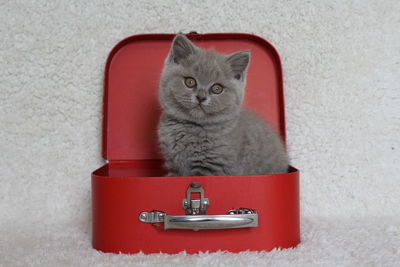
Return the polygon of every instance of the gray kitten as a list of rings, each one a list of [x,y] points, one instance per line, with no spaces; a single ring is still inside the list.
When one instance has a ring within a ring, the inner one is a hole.
[[[284,173],[288,171],[288,158],[281,140],[264,121],[248,111],[242,109],[242,105],[246,83],[246,74],[250,59],[250,51],[242,51],[227,55],[217,53],[213,51],[200,49],[183,35],[176,35],[162,72],[160,83],[159,99],[163,112],[160,120],[158,132],[160,145],[166,161],[166,166],[169,171],[168,176],[200,176],[223,175],[251,175]]]

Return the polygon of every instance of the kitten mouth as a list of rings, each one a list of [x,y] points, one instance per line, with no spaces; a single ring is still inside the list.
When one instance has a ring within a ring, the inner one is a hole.
[[[204,108],[202,104],[200,103],[197,105],[206,115],[207,113]]]

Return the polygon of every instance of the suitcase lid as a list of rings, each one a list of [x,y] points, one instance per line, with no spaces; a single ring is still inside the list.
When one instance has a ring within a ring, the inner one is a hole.
[[[161,111],[158,101],[158,90],[159,80],[164,61],[168,54],[175,34],[143,34],[129,37],[121,41],[113,48],[108,57],[105,68],[103,107],[102,151],[103,158],[112,161],[151,159],[161,159],[157,138],[157,127]],[[196,45],[202,48],[214,49],[218,52],[227,54],[242,50],[251,50],[251,60],[248,71],[244,107],[256,113],[271,124],[274,129],[285,140],[285,127],[284,104],[282,70],[279,55],[273,46],[265,40],[255,35],[239,33],[214,33],[210,34],[188,34],[187,37]]]

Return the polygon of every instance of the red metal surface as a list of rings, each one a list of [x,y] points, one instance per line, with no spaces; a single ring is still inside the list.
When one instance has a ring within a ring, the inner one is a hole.
[[[176,253],[185,250],[189,253],[195,253],[201,251],[226,251],[237,252],[247,250],[255,251],[270,250],[275,247],[286,248],[295,246],[300,242],[299,235],[299,212],[298,171],[293,169],[291,173],[282,175],[194,177],[156,177],[163,173],[158,161],[133,161],[132,162],[114,163],[105,166],[94,172],[92,180],[93,208],[93,247],[105,252],[135,253],[141,251],[145,253]],[[181,206],[182,201],[186,196],[186,189],[192,181],[200,182],[210,203],[207,214],[225,214],[230,209],[245,207],[256,209],[259,214],[259,226],[255,228],[216,230],[164,230],[139,221],[138,217],[141,211],[161,210],[171,215],[183,215],[184,211]]]
[[[106,63],[103,106],[103,133],[102,154],[110,162],[92,173],[93,231],[93,247],[104,252],[112,252],[135,253],[141,251],[148,253],[175,253],[185,250],[189,253],[223,250],[235,252],[247,250],[269,250],[275,247],[287,248],[295,246],[300,242],[299,221],[299,173],[294,167],[290,173],[277,175],[188,177],[161,177],[165,174],[158,150],[156,131],[158,120],[161,112],[157,100],[158,82],[163,63],[171,44],[173,34],[149,34],[129,37],[117,44],[111,52]],[[245,106],[257,113],[271,124],[276,131],[285,139],[285,129],[282,74],[280,59],[275,49],[268,42],[254,35],[229,33],[227,34],[193,34],[188,36],[196,45],[206,48],[213,48],[219,52],[230,53],[239,50],[251,49],[252,55],[245,100]],[[163,230],[138,221],[138,214],[143,211],[160,210],[172,215],[180,215],[184,214],[181,204],[188,186],[193,181],[200,182],[211,203],[206,214],[224,214],[230,209],[242,207],[256,209],[259,214],[259,228],[194,231],[188,230]]]

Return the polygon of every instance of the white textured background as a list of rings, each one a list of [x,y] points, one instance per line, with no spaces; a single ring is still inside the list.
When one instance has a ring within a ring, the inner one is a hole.
[[[131,1],[14,1],[0,0],[0,262],[0,266],[92,266],[145,265],[281,266],[396,266],[400,261],[400,61],[400,1]],[[118,41],[128,36],[141,33],[172,33],[180,30],[205,32],[247,32],[262,36],[275,46],[282,57],[284,72],[288,143],[292,164],[301,170],[302,244],[294,250],[274,251],[270,253],[206,254],[189,256],[145,255],[103,255],[90,248],[90,172],[104,163],[100,156],[101,111],[103,68],[108,53]]]

